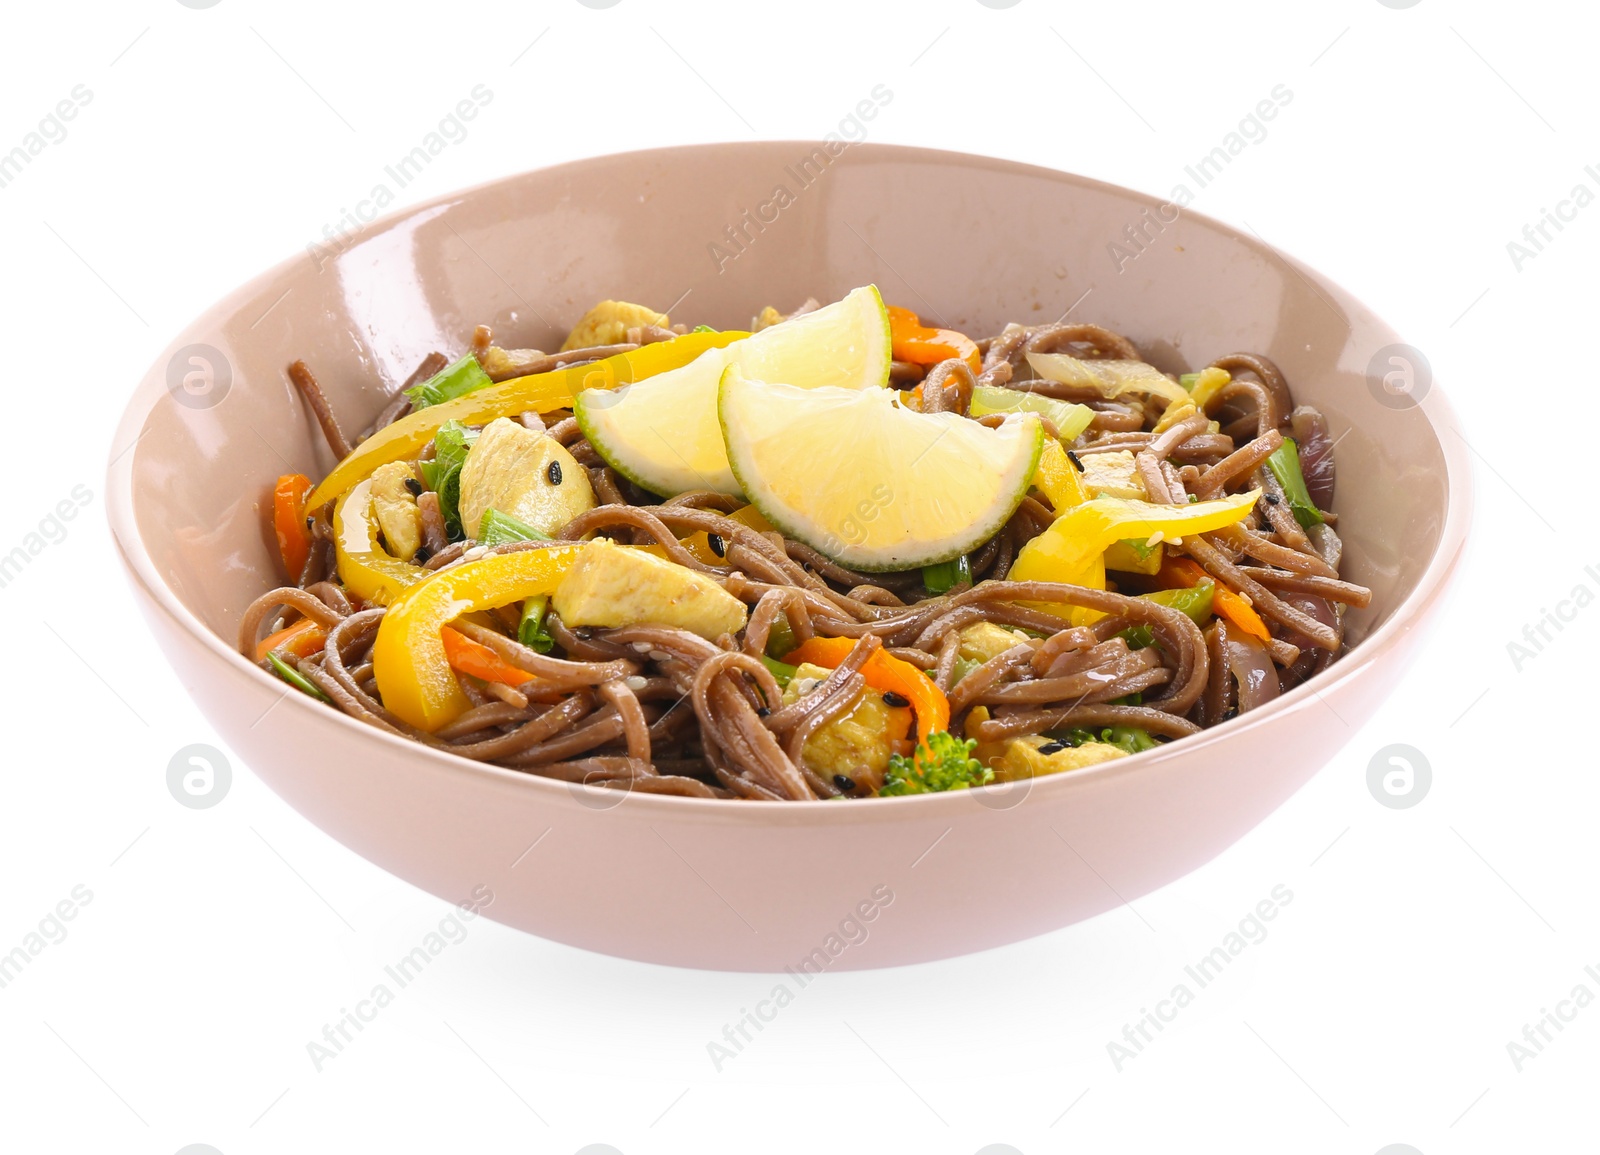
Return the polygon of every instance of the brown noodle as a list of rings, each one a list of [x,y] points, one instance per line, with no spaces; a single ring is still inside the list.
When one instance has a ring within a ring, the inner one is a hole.
[[[1339,578],[1340,543],[1331,523],[1303,531],[1263,462],[1282,442],[1290,414],[1320,416],[1295,404],[1282,372],[1262,356],[1238,352],[1212,362],[1234,376],[1199,412],[1156,435],[1160,404],[1110,400],[1030,376],[1027,352],[1066,352],[1082,358],[1140,359],[1129,340],[1094,324],[1012,326],[984,341],[981,373],[955,359],[927,367],[894,362],[891,386],[921,386],[924,411],[967,414],[975,385],[1019,387],[1091,405],[1092,427],[1069,446],[1079,456],[1129,450],[1152,502],[1179,504],[1260,486],[1266,495],[1246,522],[1171,545],[1249,603],[1271,628],[1271,643],[1250,638],[1219,617],[1203,630],[1180,611],[1128,593],[1007,579],[1018,550],[1048,525],[1054,512],[1038,495],[1027,499],[1002,530],[970,555],[976,585],[929,596],[919,573],[860,574],[837,564],[804,543],[756,530],[727,516],[742,504],[721,494],[693,491],[663,502],[629,484],[601,461],[571,418],[555,421],[547,432],[587,465],[600,504],[563,528],[565,542],[597,535],[663,547],[672,561],[709,576],[751,609],[742,635],[713,642],[665,625],[573,630],[552,615],[548,625],[561,654],[543,654],[485,625],[462,621],[454,627],[529,677],[516,689],[460,680],[473,708],[435,734],[416,730],[387,710],[377,694],[370,654],[385,609],[361,605],[333,580],[327,518],[312,527],[316,547],[297,585],[270,590],[245,609],[238,646],[252,657],[263,634],[308,617],[329,630],[321,653],[287,661],[338,709],[364,723],[450,753],[564,781],[696,797],[803,801],[870,792],[877,784],[868,773],[824,779],[802,756],[808,738],[855,707],[867,690],[861,664],[881,649],[929,672],[950,697],[952,732],[992,742],[1073,727],[1134,727],[1169,741],[1222,722],[1253,703],[1236,667],[1242,661],[1265,662],[1284,690],[1323,670],[1344,648],[1344,613],[1368,605],[1371,591]],[[856,639],[848,659],[789,704],[760,656],[780,625],[800,643],[815,636]],[[675,334],[648,326],[629,335],[630,343],[555,354],[494,350],[496,378],[593,360]],[[956,678],[960,630],[984,622],[1019,631],[1016,645]],[[430,571],[458,564],[473,542],[448,543],[436,494],[418,499]],[[289,374],[340,457],[350,447],[308,368],[296,361]],[[722,564],[708,564],[680,544],[679,534],[714,534]],[[1087,607],[1107,615],[1091,626],[1069,626],[1039,605]],[[408,406],[399,391],[364,437],[404,414]],[[1132,649],[1123,634],[1132,627],[1148,628],[1154,644]],[[446,361],[431,353],[406,384],[425,379]],[[542,543],[515,543],[486,551],[539,548]]]

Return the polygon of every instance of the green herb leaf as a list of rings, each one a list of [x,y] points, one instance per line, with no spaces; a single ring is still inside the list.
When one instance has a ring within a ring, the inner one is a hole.
[[[952,690],[963,679],[983,664],[980,660],[957,657],[953,667],[951,685]]]
[[[435,436],[435,461],[445,467],[464,464],[467,455],[479,435],[478,431],[469,428],[457,421],[451,420],[440,426]]]
[[[485,511],[481,519],[476,540],[479,544],[489,546],[505,544],[510,542],[550,540],[549,535],[523,522],[490,507]]]
[[[546,621],[549,604],[549,597],[542,595],[525,599],[518,629],[518,639],[520,643],[533,649],[540,653],[549,653],[555,646],[554,638],[547,629]]]
[[[765,648],[765,652],[768,656],[781,659],[785,655],[793,652],[798,646],[796,637],[787,619],[780,616],[771,627]]]
[[[1178,610],[1188,616],[1198,625],[1206,625],[1213,613],[1214,583],[1208,578],[1193,587],[1155,591],[1141,596],[1147,600]]]
[[[1310,498],[1303,476],[1296,443],[1293,439],[1285,437],[1281,446],[1266,459],[1267,466],[1284,491],[1284,495],[1296,520],[1302,528],[1308,529],[1323,522],[1323,516]]]
[[[445,522],[448,537],[452,541],[464,540],[466,535],[459,517],[460,472],[468,453],[478,437],[478,432],[452,420],[443,424],[436,433],[434,441],[435,454],[432,459],[418,462],[425,484],[438,495],[441,514]]]
[[[424,382],[407,390],[405,395],[410,399],[413,410],[419,410],[463,396],[493,383],[474,355],[469,353]]]
[[[461,465],[453,465],[446,469],[435,488],[438,495],[441,514],[445,523],[448,539],[453,542],[465,540],[466,534],[460,520],[459,510]]]
[[[1148,539],[1122,539],[1119,544],[1130,550],[1140,562],[1146,561],[1159,547],[1159,543],[1152,545],[1148,544]]]
[[[1194,587],[1155,591],[1140,597],[1183,612],[1199,625],[1204,625],[1209,621],[1213,611],[1214,584],[1208,579]],[[1117,636],[1122,637],[1131,649],[1141,649],[1156,643],[1153,628],[1147,624],[1141,624],[1121,631]]]
[[[786,688],[797,672],[797,666],[787,664],[763,654],[761,660],[777,681],[781,688]]]
[[[277,675],[292,686],[304,693],[325,703],[331,703],[331,699],[307,679],[295,668],[273,651],[267,654],[267,660]]]
[[[964,583],[971,586],[973,577],[970,560],[966,554],[949,561],[922,567],[922,578],[924,586],[932,593],[939,594],[945,593],[959,584]]]
[[[1152,627],[1147,624],[1141,624],[1122,630],[1116,635],[1124,640],[1130,650],[1139,650],[1155,644],[1155,637]]]

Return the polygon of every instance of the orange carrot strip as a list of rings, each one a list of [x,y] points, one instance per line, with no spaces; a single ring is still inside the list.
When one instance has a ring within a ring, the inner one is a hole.
[[[533,675],[505,661],[490,648],[449,627],[441,629],[441,638],[449,665],[463,673],[488,681],[516,687],[534,679]]]
[[[327,635],[325,628],[309,617],[276,632],[258,642],[255,652],[256,661],[264,660],[269,652],[282,649],[298,657],[309,657],[323,648]]]
[[[981,357],[975,343],[963,334],[955,331],[924,326],[917,314],[904,308],[887,306],[891,328],[892,356],[899,360],[921,365],[932,365],[949,358],[959,358],[965,361],[975,374],[981,370]]]
[[[915,712],[919,744],[925,744],[930,734],[949,729],[950,711],[948,699],[918,667],[878,650],[862,665],[861,671],[868,685],[877,690],[896,693],[907,700]],[[814,637],[781,660],[792,665],[806,663],[832,669],[844,661],[856,644],[856,639]]]
[[[311,549],[311,538],[305,524],[305,499],[311,488],[310,480],[302,474],[289,474],[278,477],[273,496],[273,524],[281,556],[290,581],[298,583]]]
[[[1246,632],[1266,643],[1273,640],[1270,631],[1262,618],[1240,595],[1214,579],[1195,562],[1187,558],[1169,557],[1163,564],[1160,576],[1169,588],[1191,588],[1203,581],[1213,582],[1213,608],[1215,612]]]

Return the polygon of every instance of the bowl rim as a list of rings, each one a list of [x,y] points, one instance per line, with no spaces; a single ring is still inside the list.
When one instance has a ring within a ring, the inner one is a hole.
[[[1106,784],[1175,760],[1195,757],[1251,729],[1326,704],[1322,692],[1360,676],[1394,654],[1406,637],[1440,606],[1464,557],[1475,500],[1471,456],[1442,433],[1460,424],[1436,377],[1425,399],[1417,404],[1438,442],[1445,466],[1445,511],[1438,544],[1414,587],[1385,621],[1328,668],[1263,707],[1157,748],[1071,772],[1029,779],[1027,790],[1061,795]],[[291,719],[350,726],[398,756],[419,757],[442,772],[543,793],[548,803],[579,805],[576,790],[614,793],[636,814],[694,818],[718,824],[755,815],[787,825],[920,821],[972,804],[967,794],[1009,789],[1001,782],[964,791],[870,799],[871,806],[835,806],[823,799],[752,808],[745,800],[698,798],[587,786],[464,758],[373,727],[301,694],[286,694]],[[162,364],[173,348],[215,329],[261,287],[280,278],[305,257],[301,252],[277,263],[225,294],[179,330],[134,388],[113,435],[106,475],[106,516],[117,552],[130,580],[150,603],[216,658],[275,693],[289,687],[251,661],[198,618],[159,575],[139,533],[132,482],[134,456],[150,413],[167,393],[160,380]],[[627,159],[636,162],[779,146],[818,147],[825,143],[801,138],[687,144],[590,156],[500,176],[383,214],[348,235],[352,246],[413,217],[462,202],[483,191],[602,162]],[[846,149],[901,163],[932,163],[1010,173],[1113,194],[1135,204],[1160,206],[1162,198],[1078,173],[982,154],[876,142],[856,142]],[[1212,216],[1185,208],[1184,214],[1217,230],[1367,312],[1395,337],[1398,333],[1340,284],[1266,241]]]

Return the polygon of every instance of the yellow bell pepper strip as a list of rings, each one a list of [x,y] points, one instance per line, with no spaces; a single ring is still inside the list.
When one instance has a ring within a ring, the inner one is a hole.
[[[386,606],[396,599],[402,591],[428,577],[430,570],[392,557],[380,548],[371,515],[370,483],[369,479],[360,482],[336,501],[333,516],[333,525],[337,572],[345,588],[369,604]]]
[[[1062,445],[1052,439],[1046,439],[1032,484],[1049,499],[1057,516],[1071,508],[1082,504],[1090,498],[1081,478],[1081,471],[1073,465]]]
[[[1222,388],[1232,382],[1231,374],[1225,370],[1209,367],[1193,375],[1193,383],[1184,386],[1190,390],[1192,399],[1197,408],[1203,411]]]
[[[728,515],[731,519],[763,533],[775,532],[775,528],[765,518],[754,505],[747,505],[736,510]]]
[[[1089,500],[1091,496],[1082,482],[1081,470],[1072,461],[1061,443],[1048,438],[1044,444],[1032,485],[1048,498],[1058,517]],[[1088,561],[1078,573],[1061,579],[1075,585],[1104,590],[1106,582],[1103,553]],[[1058,605],[1039,607],[1067,616],[1077,625],[1088,625],[1103,614],[1079,607],[1063,607]]]
[[[327,637],[326,629],[314,620],[308,618],[277,631],[258,642],[255,651],[255,658],[258,662],[264,660],[270,652],[282,650],[292,654],[296,657],[308,657],[322,649]]]
[[[948,700],[931,679],[915,666],[880,650],[872,654],[860,669],[868,686],[881,692],[892,692],[909,702],[915,714],[919,746],[925,746],[929,735],[949,729],[950,709]],[[837,667],[846,659],[856,644],[857,639],[814,637],[784,657],[782,661],[793,666],[806,663],[830,669]]]
[[[506,662],[490,648],[469,638],[457,630],[446,626],[441,631],[441,638],[447,659],[452,668],[485,681],[501,683],[515,688],[533,679],[533,675]]]
[[[732,331],[716,333],[693,333],[585,364],[503,381],[410,414],[375,433],[338,464],[310,495],[305,508],[315,511],[388,462],[414,458],[448,420],[479,426],[499,417],[512,417],[531,409],[542,413],[571,406],[578,391],[594,388],[611,389],[685,365],[710,348],[721,347],[748,336],[745,332]]]
[[[302,474],[289,474],[278,477],[273,496],[273,519],[275,534],[282,559],[290,582],[299,582],[310,552],[311,539],[305,523],[306,496],[311,487],[309,479]]]
[[[1136,539],[1125,539],[1109,546],[1104,555],[1107,569],[1150,576],[1158,573],[1164,558],[1164,548],[1160,543],[1153,547],[1147,547],[1144,542]]]
[[[1167,539],[1212,531],[1245,519],[1259,496],[1259,489],[1244,494],[1184,505],[1160,505],[1136,500],[1102,497],[1074,506],[1056,518],[1050,527],[1026,544],[1020,551],[1008,575],[1009,580],[1055,582],[1105,589],[1104,551],[1120,539],[1146,540],[1160,532]],[[1098,612],[1056,603],[1039,603],[1036,607],[1085,625],[1103,615]]]
[[[959,358],[965,361],[975,374],[981,371],[981,357],[975,343],[959,332],[924,326],[917,314],[910,310],[894,306],[887,306],[891,330],[892,354],[895,359],[915,364],[929,366],[951,358]]]
[[[1091,558],[1101,556],[1112,543],[1125,539],[1145,540],[1159,533],[1167,540],[1217,530],[1244,520],[1260,495],[1260,489],[1248,493],[1182,505],[1163,505],[1130,499],[1099,497],[1073,507],[1058,516],[1051,526],[1024,546],[1010,572],[1015,581],[1058,581],[1066,579],[1052,575],[1082,572]]]
[[[1273,641],[1270,630],[1256,611],[1235,592],[1213,579],[1204,569],[1191,559],[1169,557],[1160,570],[1159,579],[1169,589],[1193,588],[1203,583],[1210,583],[1214,586],[1211,608],[1217,615],[1225,618],[1240,629],[1266,643]]]
[[[492,555],[431,573],[428,578],[406,589],[392,602],[380,625],[372,652],[374,672],[383,705],[408,725],[431,733],[457,718],[471,706],[455,678],[441,633],[445,626],[466,614],[494,608],[552,593],[586,544],[576,544]]]
[[[680,540],[680,544],[705,565],[725,565],[727,543],[718,535],[717,543],[711,540],[711,535],[703,531],[698,531]],[[721,553],[717,552],[720,545]]]

